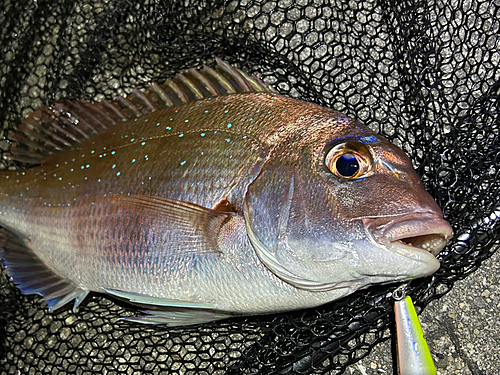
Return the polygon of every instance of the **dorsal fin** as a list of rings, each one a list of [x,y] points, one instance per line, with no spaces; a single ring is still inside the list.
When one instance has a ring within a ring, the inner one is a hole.
[[[160,85],[153,83],[144,91],[136,90],[124,98],[120,96],[112,101],[104,101],[97,103],[90,103],[84,100],[55,102],[51,105],[40,107],[21,123],[11,138],[19,143],[19,147],[12,146],[4,157],[13,160],[33,164],[40,164],[46,157],[64,149],[70,148],[79,143],[118,123],[132,119],[155,111],[193,101],[227,94],[261,92],[275,93],[273,89],[257,78],[248,76],[243,72],[216,57],[217,67],[213,69],[205,65],[202,70],[198,71],[192,68],[169,79]]]

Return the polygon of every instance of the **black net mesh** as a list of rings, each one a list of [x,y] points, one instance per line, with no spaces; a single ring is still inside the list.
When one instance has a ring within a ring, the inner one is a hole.
[[[455,281],[472,272],[498,247],[500,220],[500,119],[500,0],[402,0],[300,0],[180,1],[20,0],[2,0],[0,12],[0,121],[5,139],[21,120],[40,105],[62,99],[106,100],[162,80],[185,68],[213,64],[215,55],[271,83],[281,93],[332,107],[362,121],[403,148],[410,155],[428,190],[437,200],[457,234],[440,256],[442,267],[432,278],[413,281],[410,293],[420,308],[449,291]],[[39,297],[21,295],[1,270],[0,281],[0,365],[4,374],[31,373],[184,374],[233,374],[336,373],[366,354],[375,344],[387,338],[386,328],[391,324],[392,300],[388,294],[395,286],[374,287],[317,309],[275,316],[236,319],[195,327],[172,329],[119,323],[116,318],[134,312],[132,307],[96,294],[87,300],[76,314],[68,308],[51,315]]]

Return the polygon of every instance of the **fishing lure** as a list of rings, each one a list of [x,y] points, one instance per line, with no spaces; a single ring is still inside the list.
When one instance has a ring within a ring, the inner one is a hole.
[[[404,288],[399,288],[393,293],[395,318],[396,322],[398,362],[399,375],[436,375],[437,373],[435,366],[426,341],[417,315],[411,297],[405,295]]]

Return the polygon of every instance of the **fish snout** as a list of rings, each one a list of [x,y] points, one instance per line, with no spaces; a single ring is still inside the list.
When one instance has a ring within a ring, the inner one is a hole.
[[[449,223],[443,219],[441,213],[431,212],[422,212],[390,217],[365,218],[363,221],[365,228],[374,239],[378,243],[382,244],[391,250],[400,253],[405,253],[412,250],[416,251],[423,250],[428,252],[436,256],[446,245],[452,237],[453,233],[452,229]]]

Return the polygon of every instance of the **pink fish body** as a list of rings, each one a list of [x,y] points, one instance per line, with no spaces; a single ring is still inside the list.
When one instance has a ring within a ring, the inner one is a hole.
[[[51,111],[46,107],[25,121],[16,137],[25,145],[11,150],[12,158],[39,164],[33,168],[0,173],[0,224],[3,228],[1,256],[9,274],[25,293],[42,295],[53,310],[73,300],[78,307],[89,291],[107,293],[143,307],[145,315],[127,320],[174,325],[196,324],[235,315],[262,314],[312,307],[327,303],[374,283],[411,279],[433,273],[440,266],[435,257],[452,235],[451,228],[413,170],[411,162],[401,150],[366,127],[331,109],[277,95],[261,82],[219,61],[218,70],[190,71],[164,84],[111,103],[90,104],[82,102],[56,104]]]

